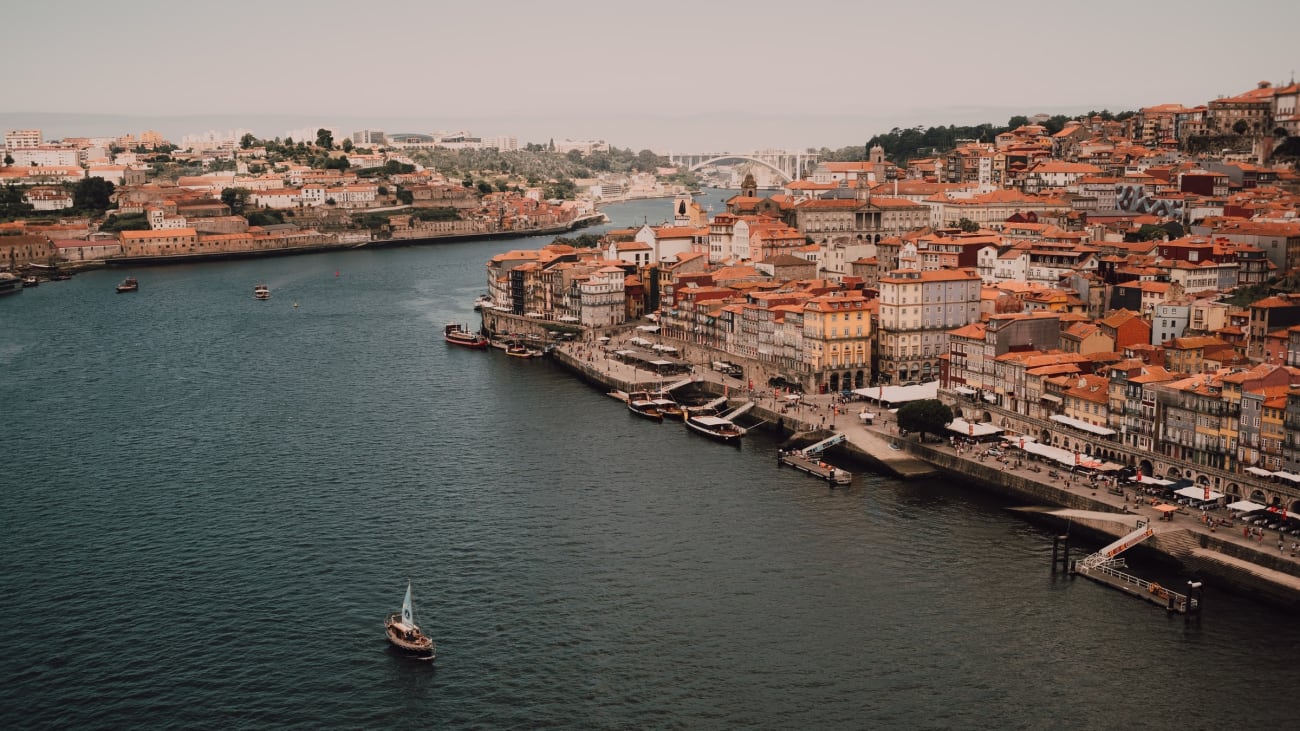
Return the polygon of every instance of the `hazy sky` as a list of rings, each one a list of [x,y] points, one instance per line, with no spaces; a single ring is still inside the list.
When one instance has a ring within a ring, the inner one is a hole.
[[[7,126],[46,118],[47,136],[136,132],[151,126],[171,136],[241,125],[269,138],[294,127],[332,125],[347,131],[365,126],[399,132],[466,128],[480,135],[516,134],[520,142],[598,136],[620,147],[705,150],[859,145],[876,132],[918,124],[1002,122],[1014,114],[1114,111],[1167,102],[1192,105],[1244,91],[1259,81],[1287,82],[1300,62],[1300,2],[1100,0],[1078,2],[852,0],[717,2],[710,0],[549,0],[348,2],[283,0],[199,2],[129,0],[73,2],[15,2],[1,13],[6,61],[0,65],[0,121]],[[126,115],[125,128],[72,129],[81,123],[35,113]]]

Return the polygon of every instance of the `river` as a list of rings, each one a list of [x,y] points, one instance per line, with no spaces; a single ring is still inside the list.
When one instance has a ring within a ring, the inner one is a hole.
[[[775,464],[775,442],[755,434],[739,449],[714,444],[674,424],[650,424],[552,364],[450,348],[439,337],[444,322],[470,322],[490,255],[546,240],[464,243],[84,273],[0,301],[0,548],[0,726],[7,728],[907,728],[1289,727],[1297,632],[1289,615],[1209,588],[1204,618],[1191,624],[1103,586],[1050,573],[1051,531],[1025,522],[1004,502],[954,482],[905,482],[862,471],[841,491]],[[433,666],[395,656],[383,639],[382,618],[397,608],[409,577],[419,619],[440,648]],[[670,200],[610,205],[611,228],[669,217]],[[1174,585],[1185,580],[1137,557],[1132,570]],[[115,295],[114,284],[129,273],[140,278],[139,293]],[[271,301],[253,300],[258,281],[271,286]]]

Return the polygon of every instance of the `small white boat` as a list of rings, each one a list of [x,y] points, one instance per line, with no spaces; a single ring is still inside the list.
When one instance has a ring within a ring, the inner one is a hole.
[[[493,300],[491,296],[486,294],[482,294],[476,299],[474,305],[474,310],[478,311],[493,304]]]
[[[268,300],[270,296],[269,287],[264,284],[257,284],[254,289],[254,297],[259,300]]]
[[[415,621],[413,607],[411,585],[409,581],[400,612],[389,615],[385,622],[385,632],[391,644],[403,652],[416,658],[432,661],[435,657],[435,647],[431,638],[425,635]]]

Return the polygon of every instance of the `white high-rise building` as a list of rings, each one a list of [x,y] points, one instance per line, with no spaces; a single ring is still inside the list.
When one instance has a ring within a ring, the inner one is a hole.
[[[42,137],[42,133],[40,129],[26,129],[24,130],[8,130],[5,135],[5,150],[11,150],[33,148],[41,146],[43,141]]]

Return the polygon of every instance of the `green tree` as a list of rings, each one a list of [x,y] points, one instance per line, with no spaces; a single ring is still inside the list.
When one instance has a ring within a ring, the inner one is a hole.
[[[333,139],[332,132],[325,128],[319,128],[317,134],[316,145],[326,150],[333,150]]]
[[[351,139],[345,137],[341,144],[341,149],[345,152],[350,152],[355,148]]]
[[[255,136],[250,133],[245,133],[241,138],[240,143],[241,149],[250,149],[256,144],[257,140]]]
[[[405,205],[409,205],[413,204],[413,194],[411,191],[404,189],[397,189],[396,197],[399,202]]]
[[[150,230],[150,226],[146,214],[140,213],[138,214],[109,214],[98,230],[104,233],[114,233],[122,231]]]
[[[919,432],[923,442],[926,434],[941,435],[948,424],[953,421],[953,415],[950,407],[936,399],[925,399],[907,403],[899,408],[897,414],[897,420],[899,428],[912,432]]]
[[[7,151],[4,157],[4,165],[8,166],[12,166],[14,162],[14,159]]]
[[[979,224],[967,218],[963,217],[958,222],[958,227],[962,232],[969,233],[973,233],[979,230]]]
[[[248,213],[247,218],[249,225],[254,226],[264,226],[280,224],[284,222],[284,213],[278,210],[262,211],[259,210]]]
[[[24,200],[25,190],[12,184],[0,188],[0,218],[14,218],[26,216],[33,212],[33,207],[29,204]]]
[[[488,194],[493,192],[493,186],[486,181],[481,180],[477,182],[476,186],[479,192],[484,195]]]
[[[644,172],[649,172],[653,171],[660,166],[663,161],[662,158],[649,149],[644,149],[637,153],[636,162],[639,169]]]
[[[112,205],[111,198],[114,191],[114,184],[100,177],[90,177],[78,181],[74,187],[73,194],[74,207],[80,210],[102,212],[106,210]]]
[[[243,188],[224,188],[220,197],[222,202],[229,207],[233,215],[243,215],[250,194],[248,190]]]

